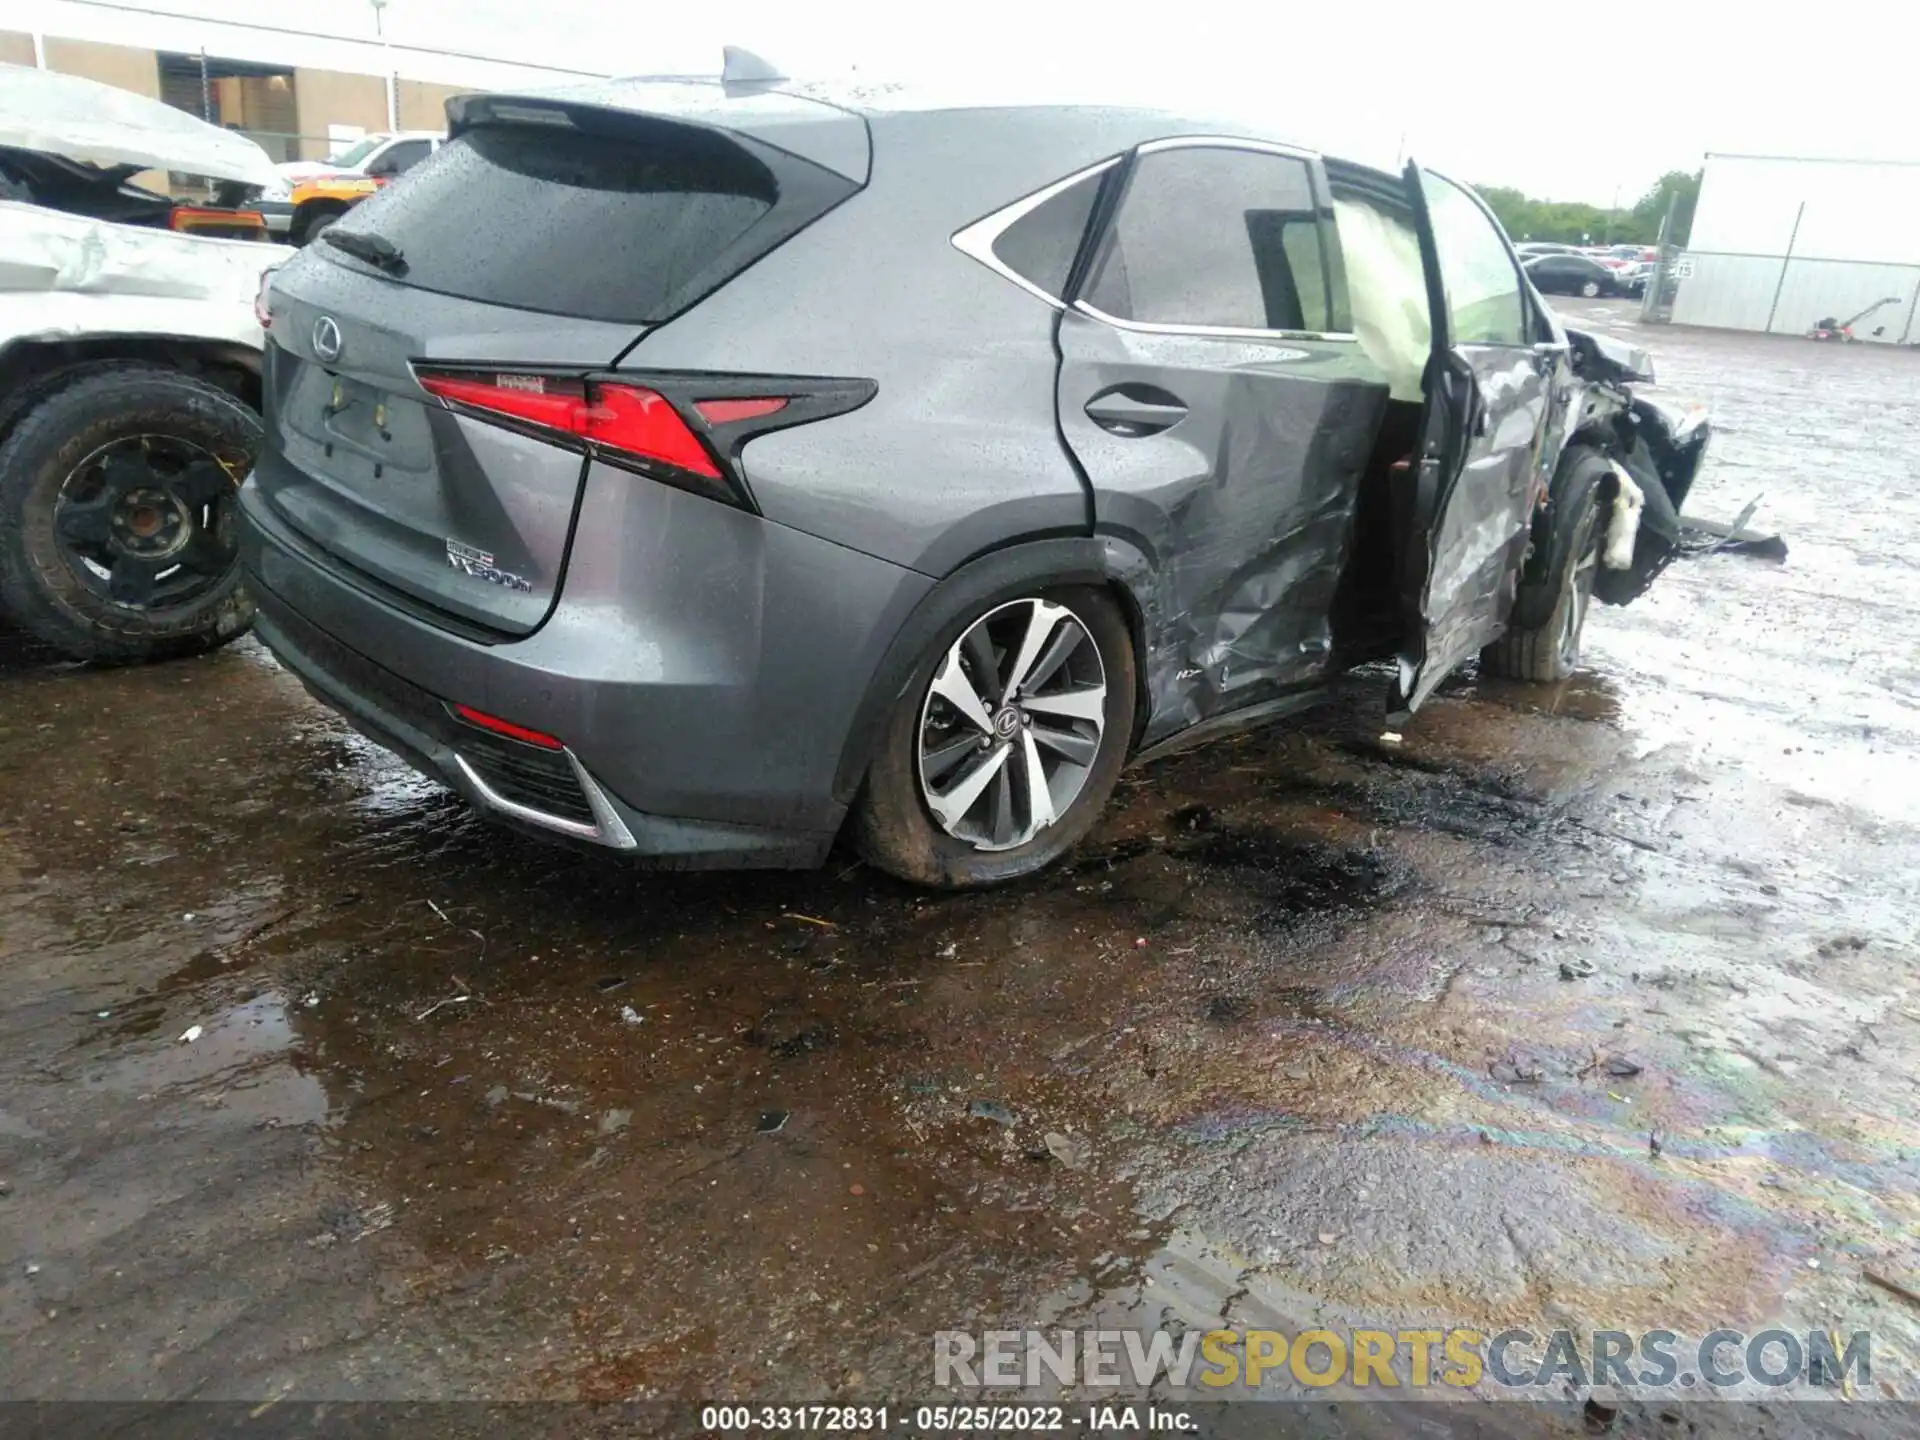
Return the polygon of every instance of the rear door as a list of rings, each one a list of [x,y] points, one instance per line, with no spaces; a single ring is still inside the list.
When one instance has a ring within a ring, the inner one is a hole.
[[[1059,326],[1058,414],[1063,435],[1091,485],[1096,530],[1125,539],[1149,556],[1148,675],[1153,717],[1147,740],[1316,681],[1330,666],[1332,604],[1352,525],[1358,481],[1386,400],[1386,386],[1367,374],[1353,342],[1326,180],[1318,157],[1280,147],[1216,139],[1154,142],[1134,155],[1100,237]]]
[[[1535,343],[1537,322],[1520,273],[1498,224],[1473,195],[1452,182],[1410,163],[1403,177],[1420,236],[1433,336],[1421,441],[1402,510],[1401,593],[1405,632],[1392,709],[1402,714],[1418,707],[1446,675],[1503,631],[1526,553],[1532,516],[1546,489],[1540,461],[1556,353]]]
[[[585,377],[608,368],[651,327],[690,305],[857,189],[859,182],[744,134],[645,114],[574,105],[511,101],[512,122],[483,116],[405,178],[362,204],[274,279],[267,363],[267,435],[255,473],[261,495],[324,553],[404,600],[511,637],[529,633],[546,617],[559,591],[586,469],[586,446],[564,436],[571,399],[590,400]],[[560,417],[541,426],[426,390],[423,373],[459,379],[458,394],[507,391],[514,411]],[[820,107],[827,117],[863,131],[859,119]]]

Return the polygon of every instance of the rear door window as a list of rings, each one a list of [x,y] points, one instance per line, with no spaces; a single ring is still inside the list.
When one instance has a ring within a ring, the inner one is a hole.
[[[1124,199],[1103,243],[1082,299],[1107,317],[1144,324],[1260,331],[1331,331],[1345,328],[1346,302],[1326,222],[1316,206],[1311,172],[1305,159],[1258,150],[1200,145],[1150,151],[1137,157]]]
[[[388,277],[417,288],[521,309],[618,322],[648,323],[670,318],[855,191],[852,181],[753,139],[646,117],[602,112],[578,125],[481,125],[443,146],[436,162],[354,208],[340,228],[376,234],[400,250],[406,264]],[[319,249],[337,264],[362,264],[325,244]]]
[[[399,175],[426,158],[431,152],[431,144],[426,138],[397,142],[381,153],[370,165],[370,173],[382,175]]]

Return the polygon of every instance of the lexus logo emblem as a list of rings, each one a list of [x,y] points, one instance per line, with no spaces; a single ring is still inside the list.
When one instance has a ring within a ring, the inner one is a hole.
[[[339,326],[332,317],[323,315],[315,322],[312,333],[312,343],[315,354],[322,362],[331,363],[337,361],[341,354],[343,341]]]

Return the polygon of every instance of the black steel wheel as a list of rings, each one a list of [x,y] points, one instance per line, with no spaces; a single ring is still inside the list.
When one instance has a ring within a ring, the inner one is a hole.
[[[236,540],[238,487],[251,465],[259,434],[259,417],[229,394],[192,376],[154,366],[126,365],[87,371],[38,399],[0,447],[0,603],[22,627],[76,658],[117,663],[201,652],[245,633],[252,607],[239,588]]]

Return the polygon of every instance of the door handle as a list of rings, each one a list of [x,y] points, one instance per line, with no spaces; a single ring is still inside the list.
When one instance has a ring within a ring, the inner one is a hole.
[[[1163,391],[1153,391],[1151,397],[1141,389],[1118,388],[1098,395],[1086,403],[1085,412],[1093,422],[1111,433],[1126,438],[1141,438],[1163,432],[1178,423],[1188,412],[1187,407],[1175,397]]]

